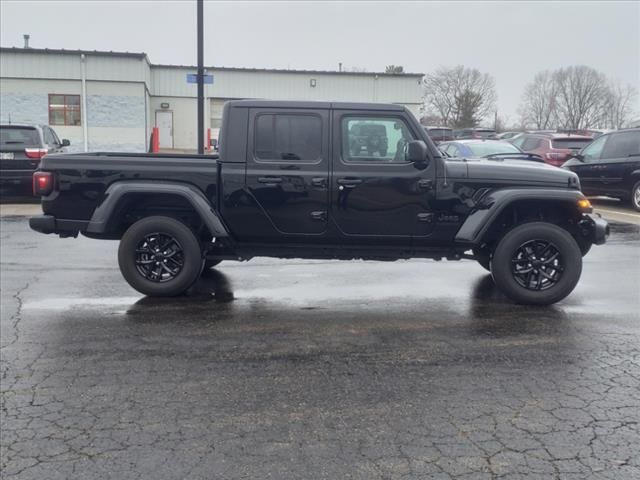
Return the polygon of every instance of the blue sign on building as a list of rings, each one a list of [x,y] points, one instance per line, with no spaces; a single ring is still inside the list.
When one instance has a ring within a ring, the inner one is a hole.
[[[197,84],[198,80],[197,79],[198,75],[196,74],[187,74],[186,77],[187,83]],[[206,84],[212,84],[214,83],[214,79],[213,75],[205,74],[203,76],[203,83]]]

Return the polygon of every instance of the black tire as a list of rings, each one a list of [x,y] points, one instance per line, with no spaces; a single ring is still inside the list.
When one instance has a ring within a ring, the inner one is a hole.
[[[208,270],[222,262],[222,259],[209,259],[209,258],[205,260],[204,265],[204,271]]]
[[[631,205],[636,211],[640,211],[640,181],[636,182],[631,191],[630,201]]]
[[[491,272],[497,287],[506,295],[517,303],[536,305],[550,305],[564,298],[572,292],[580,278],[582,267],[582,252],[573,237],[565,230],[558,226],[549,223],[535,222],[517,226],[506,234],[497,245],[491,261]]]
[[[481,249],[473,249],[473,253],[477,262],[487,271],[491,271],[491,253],[485,250]]]
[[[118,253],[118,262],[122,274],[131,287],[148,296],[170,297],[182,294],[196,281],[201,272],[203,264],[201,247],[195,235],[186,225],[172,218],[161,216],[152,216],[137,221],[124,234],[120,242]],[[171,269],[162,266],[161,262],[173,268],[174,275],[170,274]],[[160,251],[161,243],[167,245],[166,250]],[[172,243],[168,244],[166,239],[171,239]]]

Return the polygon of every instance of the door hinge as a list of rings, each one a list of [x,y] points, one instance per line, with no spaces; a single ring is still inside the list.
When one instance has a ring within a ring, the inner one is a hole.
[[[419,223],[420,222],[427,223],[432,223],[433,221],[433,213],[420,213],[417,215]]]
[[[327,212],[325,211],[312,211],[311,213],[311,217],[313,220],[317,220],[324,221],[327,219]]]

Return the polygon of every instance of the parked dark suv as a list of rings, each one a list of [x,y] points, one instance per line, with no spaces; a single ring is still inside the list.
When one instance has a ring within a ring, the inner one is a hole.
[[[362,154],[371,155],[378,153],[380,157],[386,157],[388,148],[388,141],[386,129],[383,125],[367,123],[356,123],[352,128],[350,139],[350,148],[352,156],[358,156]]]
[[[587,195],[601,195],[614,197],[630,202],[633,208],[640,211],[640,128],[616,131],[602,135],[580,151],[576,156],[565,163],[564,167],[577,173],[580,179],[583,192]]]
[[[31,192],[32,177],[33,173],[37,168],[42,157],[46,154],[64,152],[70,143],[67,139],[60,140],[54,130],[48,126],[21,125],[11,124],[1,124],[0,129],[0,187],[16,186],[21,194]]]

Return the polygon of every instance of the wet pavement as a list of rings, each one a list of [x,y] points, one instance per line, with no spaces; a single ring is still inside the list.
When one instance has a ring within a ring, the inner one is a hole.
[[[1,325],[2,479],[209,479],[213,478],[334,479],[495,478],[640,479],[640,228],[616,223],[609,244],[594,248],[585,259],[582,280],[572,295],[552,308],[515,307],[498,293],[486,272],[473,262],[400,261],[391,263],[254,260],[245,264],[225,262],[195,286],[188,297],[167,300],[145,299],[127,286],[116,267],[116,242],[64,239],[30,233],[23,217],[0,219],[2,310]]]

